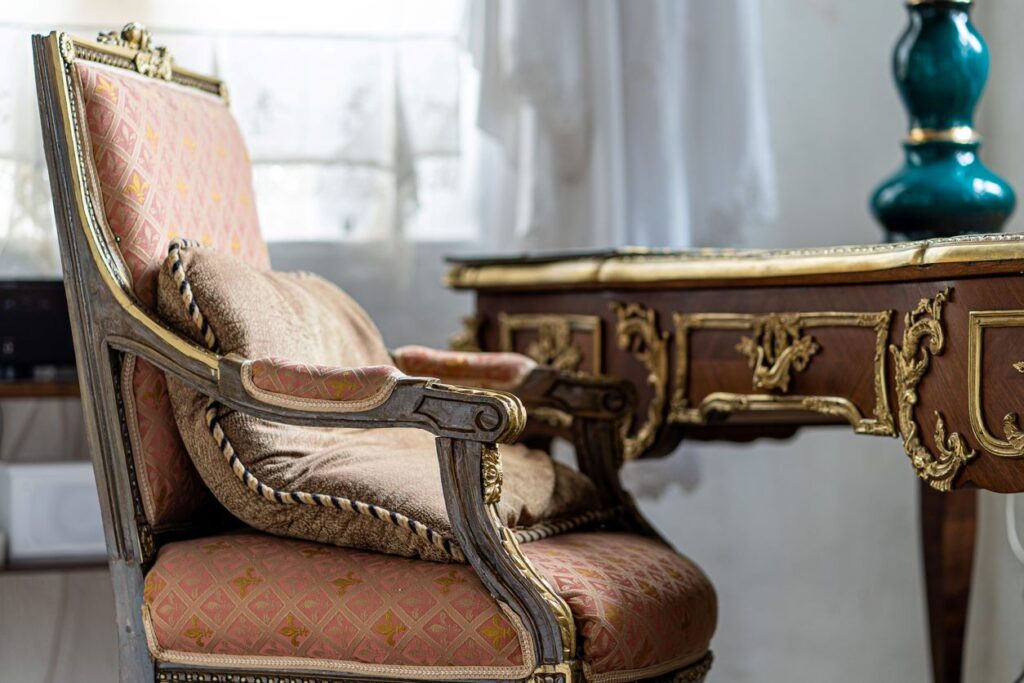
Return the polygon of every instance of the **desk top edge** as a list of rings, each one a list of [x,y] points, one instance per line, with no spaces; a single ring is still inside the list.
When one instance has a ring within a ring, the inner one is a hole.
[[[535,288],[549,286],[639,286],[673,282],[786,280],[827,281],[840,275],[853,281],[868,275],[874,281],[918,279],[927,273],[928,278],[957,274],[962,275],[965,268],[976,266],[985,272],[1010,272],[1024,269],[1024,234],[1005,234],[997,233],[899,243],[858,245],[796,249],[696,249],[682,250],[629,248],[618,250],[544,253],[495,257],[450,257],[446,285],[458,289]]]

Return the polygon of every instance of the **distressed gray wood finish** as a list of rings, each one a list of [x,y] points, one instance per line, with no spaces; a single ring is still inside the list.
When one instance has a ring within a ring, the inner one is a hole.
[[[62,104],[59,79],[65,75],[57,34],[32,37],[37,90],[89,442],[98,487],[116,603],[121,681],[302,681],[307,683],[370,680],[363,677],[309,672],[216,670],[152,662],[142,628],[143,577],[163,537],[150,528],[141,508],[117,376],[124,353],[136,354],[206,395],[234,409],[267,419],[298,425],[375,428],[415,427],[435,434],[446,502],[458,542],[486,587],[518,615],[535,639],[538,671],[530,680],[568,681],[566,674],[552,670],[559,665],[578,673],[575,629],[566,606],[535,572],[484,497],[480,457],[498,442],[514,441],[524,427],[526,414],[522,402],[512,394],[446,385],[427,378],[403,378],[387,402],[370,410],[343,413],[285,408],[258,400],[245,391],[240,375],[244,359],[234,355],[215,356],[151,321],[140,321],[141,304],[121,302],[93,253],[116,253],[116,244],[98,238],[88,223],[84,192],[73,180],[76,160],[71,112]],[[632,511],[622,526],[653,535],[617,481],[622,449],[617,430],[622,418],[633,411],[631,384],[577,376],[542,368],[531,373],[521,387],[523,399],[530,405],[554,408],[575,416],[574,430],[581,466],[604,489],[608,503],[628,503]]]

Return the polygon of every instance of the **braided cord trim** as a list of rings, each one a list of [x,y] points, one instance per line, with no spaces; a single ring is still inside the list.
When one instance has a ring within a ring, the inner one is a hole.
[[[514,530],[517,541],[522,542],[530,542],[545,539],[590,524],[609,520],[620,516],[625,509],[624,505],[600,510],[593,510],[562,519],[548,522],[542,522],[532,526]]]
[[[205,411],[205,421],[210,432],[236,477],[249,489],[269,501],[284,505],[305,505],[332,508],[371,517],[410,531],[444,552],[456,561],[464,562],[465,558],[458,545],[434,529],[402,514],[360,501],[331,495],[298,491],[283,491],[269,486],[258,479],[240,459],[222,428],[217,413],[222,404],[210,398]],[[194,299],[185,269],[180,257],[180,249],[202,246],[191,240],[180,239],[170,242],[168,256],[173,255],[172,274],[190,318],[202,335],[207,346],[211,351],[219,352],[218,343],[213,332]]]

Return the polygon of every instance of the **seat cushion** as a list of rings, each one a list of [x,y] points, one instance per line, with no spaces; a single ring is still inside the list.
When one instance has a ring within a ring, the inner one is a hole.
[[[717,600],[712,584],[699,567],[656,540],[623,533],[595,532],[569,534],[522,545],[524,553],[571,608],[583,646],[584,670],[588,681],[611,683],[655,676],[688,666],[706,656],[717,622]]]
[[[427,431],[408,429],[338,430],[284,425],[261,420],[215,405],[211,409],[232,450],[251,475],[276,491],[324,494],[353,502],[349,510],[287,503],[255,493],[245,482],[248,478],[229,464],[223,444],[207,417],[210,400],[183,384],[170,379],[169,388],[179,430],[193,462],[211,491],[228,510],[252,527],[286,536],[431,560],[460,560],[443,498],[434,439]],[[159,276],[159,312],[168,323],[197,341],[250,359],[278,357],[301,363],[341,367],[391,366],[391,359],[377,329],[359,305],[331,283],[314,275],[263,271],[229,255],[207,249],[185,246],[173,250]],[[510,527],[569,527],[574,519],[591,511],[597,492],[588,477],[554,462],[547,454],[518,445],[501,447],[504,482],[499,511],[503,522]],[[189,289],[187,304],[179,279],[183,272]],[[399,514],[421,526],[394,522]]]
[[[423,679],[487,678],[500,679],[524,678],[532,671],[533,645],[517,618],[493,599],[469,566],[436,563],[287,539],[250,531],[164,545],[145,580],[143,617],[151,653],[158,661],[214,667],[296,669],[401,676]],[[528,557],[572,608],[582,642],[588,680],[602,682],[634,680],[686,666],[705,655],[715,624],[715,594],[704,574],[689,561],[655,541],[618,533],[575,532],[523,546]]]

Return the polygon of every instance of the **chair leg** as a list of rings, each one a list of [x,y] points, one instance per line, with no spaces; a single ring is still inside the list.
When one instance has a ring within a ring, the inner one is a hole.
[[[938,492],[922,481],[920,491],[920,519],[933,679],[934,683],[961,683],[965,636],[975,541],[977,504],[975,490],[960,490],[947,493]]]

